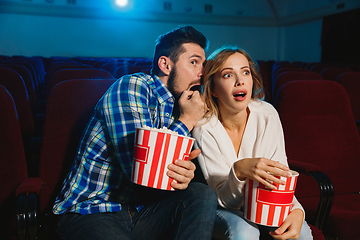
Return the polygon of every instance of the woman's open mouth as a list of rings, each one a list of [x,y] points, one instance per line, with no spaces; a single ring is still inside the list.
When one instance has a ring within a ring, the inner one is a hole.
[[[233,94],[235,100],[239,101],[243,101],[245,98],[246,100],[247,92],[246,90],[239,90],[237,91]]]

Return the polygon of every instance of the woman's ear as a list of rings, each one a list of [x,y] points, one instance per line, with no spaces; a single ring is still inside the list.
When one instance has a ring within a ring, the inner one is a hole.
[[[215,91],[213,90],[211,90],[211,94],[213,97],[217,97],[217,95]]]
[[[160,70],[166,75],[170,75],[171,69],[171,63],[170,65],[171,61],[170,58],[169,58],[165,56],[161,56],[158,61],[158,65]]]

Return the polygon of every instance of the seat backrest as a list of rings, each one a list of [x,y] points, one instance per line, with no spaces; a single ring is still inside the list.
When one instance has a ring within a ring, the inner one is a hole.
[[[131,74],[135,73],[142,72],[149,74],[150,74],[151,66],[150,67],[148,66],[140,66],[142,65],[138,66],[132,65],[133,66],[129,66],[128,70],[130,71],[127,73]]]
[[[279,74],[275,81],[272,94],[273,98],[273,101],[275,101],[277,94],[280,88],[285,84],[291,81],[298,80],[322,80],[322,76],[318,73],[314,72],[304,71],[299,72],[297,71],[290,71]]]
[[[352,64],[347,67],[349,68],[353,71],[358,72],[360,72],[360,64]]]
[[[69,80],[61,82],[52,89],[48,100],[44,125],[39,165],[39,176],[43,183],[40,193],[40,209],[41,213],[50,211],[57,195],[61,189],[63,181],[70,168],[75,156],[79,142],[86,125],[94,111],[95,105],[115,80],[113,79],[82,79],[78,80]]]
[[[62,81],[76,79],[113,79],[114,77],[107,71],[102,69],[88,68],[81,68],[77,69],[75,68],[72,68],[68,69],[62,69],[55,72],[50,79],[49,78],[47,83],[46,90],[46,100],[52,88]]]
[[[260,73],[263,81],[263,85],[265,94],[265,101],[271,101],[271,75],[269,69],[266,64],[266,63],[261,62],[259,63],[258,61],[259,71]]]
[[[27,91],[25,84],[22,78],[15,70],[8,68],[4,67],[0,67],[0,83],[9,91],[13,98],[16,106],[20,125],[22,133],[27,135],[28,134],[32,134],[34,130],[34,123]]]
[[[338,82],[325,80],[307,81],[293,81],[286,84],[280,89],[278,95],[275,105],[278,111],[283,125],[285,140],[285,145],[288,158],[299,161],[318,165],[323,172],[330,178],[333,183],[335,194],[357,193],[360,192],[360,175],[357,173],[360,168],[360,140],[351,110],[349,98],[344,88]],[[318,192],[318,187],[305,182],[307,192],[301,197],[312,195],[313,192]]]
[[[334,81],[336,78],[338,76],[343,73],[347,72],[351,72],[352,70],[349,68],[333,67],[329,67],[331,68],[327,68],[321,71],[320,73],[322,76],[324,80],[330,80]]]
[[[47,81],[52,78],[53,74],[58,71],[64,69],[72,69],[70,68],[76,69],[93,68],[93,66],[79,63],[77,62],[71,62],[67,61],[63,62],[54,61],[54,63],[50,64],[49,68],[46,75],[46,81]]]
[[[360,72],[347,72],[338,76],[335,80],[337,82],[342,85],[348,94],[349,96],[352,110],[355,120],[360,120]]]
[[[305,68],[303,68],[299,66],[295,67],[281,67],[276,70],[273,75],[276,82],[277,77],[281,74],[285,72],[293,71],[296,72],[308,72],[309,70]]]
[[[27,178],[27,171],[26,162],[19,122],[18,121],[15,104],[11,95],[7,89],[4,86],[0,85],[0,109],[1,113],[0,122],[0,131],[1,135],[0,140],[0,162],[2,167],[0,169],[0,180],[1,184],[0,199],[0,217],[2,220],[2,224],[0,225],[1,237],[8,239],[4,236],[10,231],[14,231],[15,215],[15,190],[24,179]]]
[[[115,71],[118,67],[123,65],[124,63],[120,61],[116,62],[109,62],[102,65],[101,68],[102,69],[107,71],[113,75],[114,75]]]
[[[32,109],[34,109],[37,103],[36,89],[35,86],[36,84],[30,72],[27,67],[24,66],[20,63],[13,62],[11,63],[2,63],[1,62],[0,67],[5,67],[10,68],[14,70],[19,73],[19,74],[22,78],[25,84],[31,107],[32,105]]]
[[[313,72],[321,73],[321,71],[332,66],[331,64],[323,63],[316,63],[312,65],[309,70]]]

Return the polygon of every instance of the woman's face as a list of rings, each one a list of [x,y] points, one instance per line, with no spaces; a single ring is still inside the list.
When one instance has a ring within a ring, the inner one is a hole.
[[[214,77],[214,90],[212,91],[212,95],[217,98],[220,111],[229,111],[229,113],[235,114],[246,109],[250,101],[252,92],[253,81],[250,69],[249,63],[245,56],[240,53],[236,52],[229,57],[224,63],[221,67],[219,72],[216,73]]]

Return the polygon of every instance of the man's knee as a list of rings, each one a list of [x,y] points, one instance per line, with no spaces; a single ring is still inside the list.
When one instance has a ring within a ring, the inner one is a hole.
[[[89,239],[131,239],[130,236],[131,225],[130,221],[125,221],[120,217],[122,216],[121,212],[117,212],[113,213],[97,213],[88,215],[84,215],[73,213],[69,213],[62,216],[59,221],[58,226],[58,235],[63,239],[72,239],[76,240]]]
[[[191,198],[193,198],[193,201],[198,201],[202,203],[203,204],[208,205],[213,208],[216,209],[217,205],[217,195],[214,189],[204,184],[195,182],[190,184],[189,185],[188,189],[189,191],[188,193]]]

